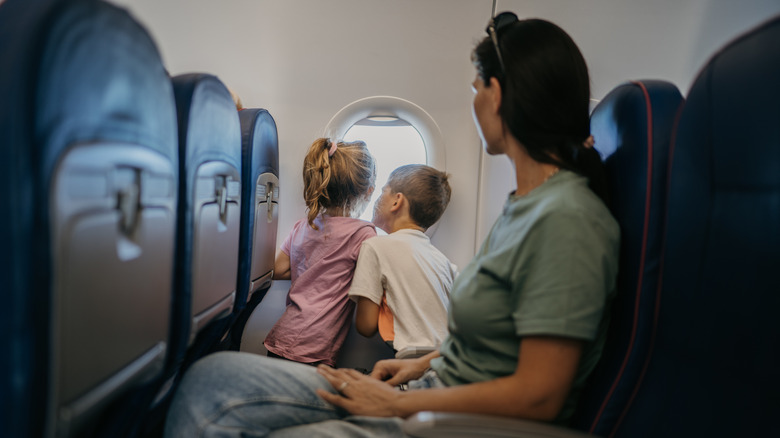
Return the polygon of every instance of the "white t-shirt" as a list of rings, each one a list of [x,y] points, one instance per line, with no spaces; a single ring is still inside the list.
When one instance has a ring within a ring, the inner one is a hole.
[[[447,333],[447,312],[449,304],[449,294],[458,269],[447,257],[431,244],[428,236],[419,230],[403,229],[385,236],[378,236],[365,240],[362,244],[349,293],[350,298],[357,301],[359,297],[365,297],[381,307],[384,293],[392,317],[393,347],[399,351],[406,347],[439,347]],[[380,315],[380,334],[385,335],[382,331]]]

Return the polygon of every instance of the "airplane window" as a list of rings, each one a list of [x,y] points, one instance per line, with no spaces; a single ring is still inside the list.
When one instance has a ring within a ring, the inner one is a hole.
[[[390,173],[399,166],[407,164],[427,164],[425,143],[416,128],[401,118],[393,117],[379,116],[365,118],[357,122],[348,129],[344,136],[345,141],[363,140],[376,160],[377,168],[376,187],[369,206],[360,218],[371,221],[373,206],[388,178]]]
[[[373,213],[373,203],[379,195],[391,171],[400,165],[409,164],[426,164],[438,169],[446,171],[446,157],[443,137],[438,126],[432,117],[423,109],[410,101],[390,96],[373,96],[360,99],[349,104],[336,113],[325,128],[323,137],[365,141],[377,161],[377,172],[376,189],[370,205],[360,218],[371,220]],[[425,233],[432,237],[438,224],[434,224]]]

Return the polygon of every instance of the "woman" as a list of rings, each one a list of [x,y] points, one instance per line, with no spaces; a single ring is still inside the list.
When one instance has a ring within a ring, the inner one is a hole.
[[[299,367],[248,354],[226,353],[206,357],[188,372],[174,400],[166,428],[166,436],[214,435],[285,436],[374,436],[401,435],[401,419],[422,410],[482,413],[565,423],[573,411],[580,388],[600,356],[606,325],[604,310],[616,283],[619,227],[594,191],[603,192],[603,171],[597,154],[589,146],[589,80],[585,62],[571,38],[554,24],[541,20],[518,20],[512,13],[503,13],[490,22],[488,36],[475,49],[472,57],[477,71],[473,112],[484,146],[489,154],[505,154],[513,164],[517,186],[475,258],[461,273],[452,288],[448,337],[439,351],[419,359],[380,361],[369,377],[352,370]],[[409,381],[410,391],[398,391],[393,385]]]

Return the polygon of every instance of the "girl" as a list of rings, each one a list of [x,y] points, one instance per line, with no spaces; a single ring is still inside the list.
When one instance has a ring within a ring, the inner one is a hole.
[[[347,296],[361,243],[377,234],[372,223],[357,219],[366,207],[374,189],[376,165],[364,142],[343,143],[321,138],[313,143],[305,157],[303,166],[304,198],[308,211],[307,218],[297,222],[281,247],[281,251],[275,261],[273,279],[292,279],[285,312],[269,333],[264,342],[268,355],[313,365],[320,364],[334,365],[336,356],[348,332],[354,306]]]

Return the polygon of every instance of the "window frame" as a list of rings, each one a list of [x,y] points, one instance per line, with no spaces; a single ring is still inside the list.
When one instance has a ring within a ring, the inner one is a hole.
[[[393,117],[401,119],[408,123],[417,130],[422,139],[426,157],[426,164],[436,169],[446,172],[446,157],[444,141],[441,131],[433,118],[421,107],[407,100],[391,96],[372,96],[357,100],[345,106],[334,115],[326,126],[323,136],[327,138],[342,139],[348,130],[356,123],[364,119],[372,117]],[[440,220],[426,230],[426,235],[432,238],[439,224]],[[377,191],[382,189],[378,186]]]
[[[373,96],[357,100],[345,106],[334,115],[325,127],[324,136],[329,138],[342,139],[348,130],[356,123],[364,119],[372,117],[394,117],[404,120],[415,128],[422,138],[425,149],[427,165],[446,172],[446,157],[443,137],[439,128],[434,120],[427,112],[417,105],[407,100],[391,96]]]

